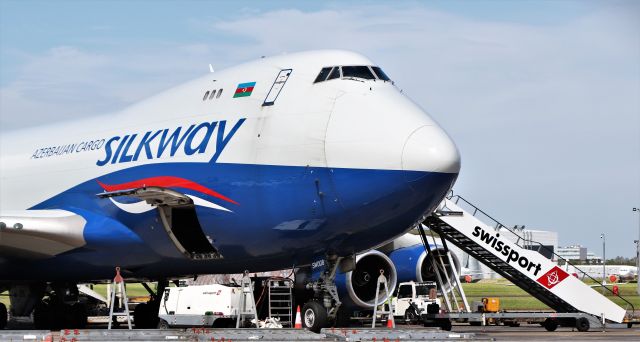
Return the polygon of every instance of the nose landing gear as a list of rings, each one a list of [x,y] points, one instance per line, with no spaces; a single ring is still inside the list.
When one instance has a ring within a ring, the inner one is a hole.
[[[325,269],[318,280],[308,283],[305,287],[314,292],[313,298],[304,305],[302,313],[304,327],[314,332],[318,332],[323,328],[328,326],[336,322],[340,308],[342,304],[339,298],[335,280],[336,271],[341,260],[342,259],[334,255],[328,255],[325,260]]]
[[[35,306],[33,310],[33,320],[36,329],[56,330],[64,328],[82,328],[86,327],[87,321],[87,309],[85,304],[79,301],[79,294],[77,284],[73,283],[63,283],[61,284],[51,284],[47,289],[43,298]]]

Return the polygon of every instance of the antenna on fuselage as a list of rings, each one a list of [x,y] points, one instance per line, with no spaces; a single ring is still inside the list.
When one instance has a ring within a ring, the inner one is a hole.
[[[211,73],[214,73],[214,69],[212,65],[213,64],[209,64],[209,69]]]

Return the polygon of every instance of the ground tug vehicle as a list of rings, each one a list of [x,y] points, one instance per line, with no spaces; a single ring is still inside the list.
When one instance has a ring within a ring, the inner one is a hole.
[[[440,301],[437,297],[437,291],[436,282],[412,282],[404,282],[399,285],[396,296],[392,298],[392,306],[393,314],[395,319],[403,319],[408,324],[416,324],[420,318],[420,315],[424,312],[438,312],[440,305]]]

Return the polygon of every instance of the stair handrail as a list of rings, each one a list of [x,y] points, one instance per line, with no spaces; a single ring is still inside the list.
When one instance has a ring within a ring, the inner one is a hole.
[[[526,241],[523,238],[510,228],[506,226],[461,196],[451,193],[446,197],[457,205],[460,199],[475,210],[471,216],[475,216],[479,212],[496,223],[495,229],[498,230],[503,228],[506,229],[518,238],[515,244],[524,249],[531,249],[524,246],[520,245],[519,240]],[[632,317],[635,315],[635,308],[631,302],[619,295],[615,295],[615,293],[605,285],[599,282],[584,271],[580,269],[566,259],[560,256],[544,245],[529,238],[527,241],[531,244],[538,244],[538,252],[543,249],[551,253],[559,260],[563,260],[565,264],[572,266],[577,271],[581,272],[584,278],[584,275],[595,282],[615,296],[627,303],[627,307],[631,307]],[[603,278],[607,276],[603,274]]]

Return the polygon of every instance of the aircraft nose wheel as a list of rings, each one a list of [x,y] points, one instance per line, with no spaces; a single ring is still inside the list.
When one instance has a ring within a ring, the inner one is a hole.
[[[314,332],[319,333],[320,329],[326,326],[327,320],[327,313],[325,308],[319,303],[315,301],[308,301],[304,306],[302,311],[304,327]]]
[[[33,316],[34,325],[36,329],[57,330],[64,327],[85,328],[87,323],[87,318],[88,316],[86,306],[80,303],[71,304],[67,304],[44,301],[38,304],[34,309]]]

